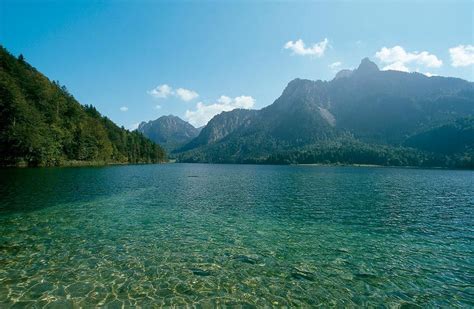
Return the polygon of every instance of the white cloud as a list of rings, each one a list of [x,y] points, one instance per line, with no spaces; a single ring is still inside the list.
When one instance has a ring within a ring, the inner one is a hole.
[[[185,118],[194,126],[199,127],[205,125],[213,117],[218,114],[225,111],[230,111],[237,108],[249,109],[253,107],[255,103],[255,99],[250,96],[241,96],[233,98],[226,96],[221,96],[216,103],[208,104],[207,105],[202,102],[198,102],[195,110],[187,110],[185,114]]]
[[[336,70],[338,68],[342,65],[342,62],[338,61],[333,63],[332,63],[329,65],[328,65],[332,70]]]
[[[292,41],[288,41],[284,46],[285,49],[289,49],[291,50],[293,54],[300,55],[304,56],[307,55],[319,57],[323,56],[328,44],[328,39],[326,38],[322,41],[314,44],[310,47],[306,47],[304,42],[300,39],[294,42]]]
[[[459,45],[457,46],[449,49],[449,51],[451,59],[451,63],[453,67],[469,66],[470,65],[474,64],[474,45]]]
[[[375,55],[382,63],[387,64],[382,70],[395,70],[408,72],[413,70],[409,69],[409,65],[414,65],[423,66],[431,68],[437,68],[441,67],[443,63],[436,55],[428,53],[427,51],[417,52],[406,52],[403,47],[399,46],[395,46],[390,48],[384,47],[379,51]]]
[[[198,93],[192,90],[181,88],[176,89],[176,91],[170,86],[166,84],[162,84],[151,90],[150,90],[146,92],[155,98],[166,98],[173,95],[177,97],[186,102],[194,99],[198,97],[199,95]]]
[[[135,123],[133,124],[132,124],[127,128],[131,131],[138,129],[138,127],[140,123]]]
[[[401,61],[397,61],[397,62],[392,63],[384,67],[383,70],[392,70],[406,72],[410,72],[409,68],[402,62]]]
[[[198,97],[199,95],[197,92],[190,90],[182,88],[178,88],[176,91],[176,96],[178,96],[181,100],[186,101],[186,102],[194,99]]]
[[[427,76],[428,77],[437,76],[439,75],[428,72],[424,72],[426,73],[421,73],[423,74]]]
[[[121,108],[120,106],[120,111],[124,112],[128,111],[128,107],[124,106],[122,106]]]
[[[172,88],[168,85],[166,84],[162,84],[151,90],[150,90],[146,92],[155,98],[166,98],[171,95],[173,94]]]
[[[162,106],[160,105],[156,105],[155,108],[156,109],[158,110],[162,108]]]

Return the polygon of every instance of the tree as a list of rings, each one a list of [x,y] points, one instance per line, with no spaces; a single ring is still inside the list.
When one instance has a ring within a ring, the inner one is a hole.
[[[166,159],[163,149],[140,134],[120,128],[107,118],[102,116],[93,106],[84,106],[75,100],[65,86],[61,86],[59,82],[52,82],[27,63],[22,54],[17,59],[0,46],[0,165],[16,165],[49,166],[67,164],[73,161],[82,161],[86,163],[140,163],[161,162]]]

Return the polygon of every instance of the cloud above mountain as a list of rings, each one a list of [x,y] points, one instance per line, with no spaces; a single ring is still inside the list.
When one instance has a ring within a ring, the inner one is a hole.
[[[329,65],[328,64],[329,68],[334,69],[335,69],[339,68],[342,64],[342,62],[339,61],[332,63]]]
[[[284,49],[288,49],[292,51],[292,54],[296,55],[307,56],[307,55],[312,56],[319,57],[323,56],[325,52],[328,45],[328,40],[326,37],[323,41],[316,43],[309,47],[307,47],[302,39],[300,39],[296,41],[289,41],[284,45]]]
[[[198,97],[199,95],[197,92],[183,88],[178,88],[175,93],[181,100],[186,101],[190,101]]]
[[[160,85],[151,90],[147,91],[148,94],[155,98],[166,98],[172,94],[173,94],[172,88],[168,85],[167,84],[164,84]]]
[[[136,123],[134,123],[128,126],[127,129],[131,131],[136,130],[138,127],[140,123],[138,122]]]
[[[240,96],[233,98],[222,95],[215,103],[207,104],[199,101],[196,105],[195,110],[187,110],[185,114],[185,119],[190,123],[196,127],[199,127],[205,125],[211,119],[216,115],[222,112],[226,111],[230,111],[237,108],[250,109],[255,105],[255,99],[250,96]]]
[[[402,47],[398,45],[390,48],[385,47],[381,48],[378,52],[376,52],[375,56],[381,63],[385,64],[382,70],[394,70],[407,72],[414,71],[413,66],[414,66],[418,69],[419,67],[438,68],[442,66],[443,62],[437,56],[426,51],[419,52],[417,51],[412,52],[408,52]]]
[[[155,98],[164,99],[173,96],[177,97],[183,101],[187,102],[199,97],[199,94],[195,91],[183,88],[178,88],[175,90],[170,86],[166,84],[163,84],[158,86],[151,90],[147,91],[148,94]]]
[[[450,48],[449,50],[451,61],[452,66],[455,67],[461,67],[468,66],[474,64],[474,45],[458,45],[458,46]]]

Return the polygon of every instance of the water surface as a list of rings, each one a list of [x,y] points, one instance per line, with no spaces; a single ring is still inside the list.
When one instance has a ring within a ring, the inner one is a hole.
[[[99,168],[0,169],[0,307],[27,306],[67,308],[81,306],[88,307],[101,305],[109,307],[191,305],[210,307],[222,305],[275,306],[410,306],[474,306],[474,173],[470,171],[334,167],[170,164],[104,167]]]

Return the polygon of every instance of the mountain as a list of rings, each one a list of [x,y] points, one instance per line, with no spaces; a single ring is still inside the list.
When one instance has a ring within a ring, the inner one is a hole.
[[[457,153],[469,153],[474,151],[474,118],[461,118],[449,123],[421,132],[410,137],[405,141],[405,145],[437,153],[445,154],[449,155]]]
[[[246,127],[250,124],[250,120],[254,118],[256,111],[252,110],[236,109],[229,112],[224,112],[210,120],[208,124],[201,129],[199,135],[189,143],[178,149],[177,151],[180,152],[197,147],[210,144],[217,142],[233,132],[237,129],[242,129]]]
[[[137,130],[156,143],[160,144],[163,147],[169,152],[170,152],[190,141],[199,134],[200,130],[176,116],[170,115],[167,116],[163,116],[155,120],[147,122],[141,122]]]
[[[186,162],[286,163],[313,163],[328,162],[394,165],[467,165],[474,156],[469,145],[459,145],[447,152],[454,158],[446,159],[446,150],[440,151],[440,147],[426,147],[416,136],[430,132],[431,136],[447,137],[431,130],[444,126],[464,127],[471,123],[469,119],[474,116],[474,84],[458,78],[428,77],[422,74],[380,70],[375,63],[365,57],[356,70],[342,70],[330,81],[296,79],[290,82],[281,95],[274,103],[260,110],[235,110],[215,116],[196,138],[180,149],[179,160]],[[468,135],[461,143],[470,139]]]
[[[107,118],[102,116],[93,106],[84,106],[77,102],[64,86],[60,86],[58,82],[52,82],[46,77],[26,62],[22,55],[17,59],[4,48],[0,46],[0,165],[44,166],[67,165],[79,165],[113,163],[151,163],[166,161],[164,150],[138,132],[131,132],[119,127]]]

